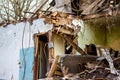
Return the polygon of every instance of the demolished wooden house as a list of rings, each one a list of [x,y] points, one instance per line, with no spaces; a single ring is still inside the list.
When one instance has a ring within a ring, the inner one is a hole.
[[[72,10],[73,13],[76,13],[74,15],[69,13],[59,12],[48,12],[50,13],[46,15],[48,16],[44,16],[45,20],[45,23],[53,24],[54,25],[53,29],[46,33],[38,33],[34,35],[35,47],[34,76],[34,80],[47,77],[45,80],[56,80],[60,79],[67,80],[89,80],[87,79],[96,80],[109,80],[109,78],[111,78],[119,80],[119,71],[117,71],[114,67],[113,62],[115,61],[109,56],[113,53],[110,54],[110,51],[106,50],[107,49],[98,48],[100,52],[98,55],[98,53],[95,45],[94,44],[88,45],[86,45],[86,51],[83,51],[78,45],[77,38],[77,34],[80,30],[81,26],[79,25],[80,19],[85,20],[107,16],[118,15],[119,13],[119,3],[113,6],[114,2],[113,1],[97,0],[96,0],[91,3],[92,4],[89,3],[88,7],[82,6],[83,5],[86,3],[82,4],[81,3],[81,7],[77,6],[73,9]],[[79,3],[79,0],[74,0],[71,4],[75,3]],[[118,54],[116,50],[114,54],[113,52],[114,58]],[[67,7],[67,4],[64,4],[63,7]],[[80,53],[80,55],[76,55],[76,52]],[[105,58],[108,62],[104,62]],[[74,7],[74,5],[72,5],[72,9]],[[108,63],[109,65],[110,68],[108,68]],[[115,64],[117,64],[118,65],[119,64],[115,62]],[[63,55],[64,55],[64,57],[60,56]],[[119,68],[115,66],[117,69]],[[110,76],[113,75],[114,73],[114,76]],[[117,12],[115,11],[118,10]],[[80,15],[82,16],[77,16]],[[52,59],[52,64],[51,62]]]
[[[52,12],[52,13],[47,15],[45,18],[45,23],[54,24],[54,28],[47,33],[43,33],[37,34],[34,35],[35,47],[35,55],[34,76],[34,80],[47,77],[46,79],[59,80],[57,79],[80,80],[86,80],[90,79],[99,80],[107,80],[110,76],[111,71],[110,73],[111,68],[107,70],[106,70],[105,66],[107,66],[107,64],[114,64],[112,63],[107,63],[102,62],[100,62],[106,58],[107,61],[107,59],[113,62],[111,58],[108,56],[110,55],[108,50],[104,50],[103,48],[103,54],[104,52],[108,53],[107,55],[106,54],[98,55],[96,51],[92,46],[95,46],[93,45],[88,45],[88,48],[86,45],[87,52],[83,51],[77,44],[77,34],[79,31],[81,27],[79,24],[79,22],[80,16],[78,20],[77,17],[68,14],[63,12]],[[90,8],[83,11],[82,10],[82,14],[85,14],[80,18],[83,19],[89,19],[96,18],[104,16],[110,16],[116,13],[117,12],[114,12],[114,9],[112,13],[111,13],[108,11],[103,12],[99,14],[98,12],[95,14],[93,14],[98,8],[95,7],[95,5],[103,6],[104,1],[100,1],[95,0],[88,8]],[[98,60],[100,56],[104,56],[103,55],[107,56],[103,59]],[[112,73],[117,75],[116,69],[113,67],[114,68]],[[80,55],[75,55],[77,50],[78,53],[80,53]],[[118,77],[114,75],[115,76],[111,78],[119,78],[119,75]],[[47,49],[45,48],[47,47],[43,48],[45,46],[49,47]],[[106,72],[101,73],[99,72],[104,71]],[[53,60],[52,64],[51,65],[51,60]],[[91,51],[92,51],[93,48],[93,52],[88,52]],[[69,54],[67,55],[65,57],[65,54]],[[60,56],[63,55],[64,55],[64,57]],[[90,12],[93,10],[94,12]],[[96,71],[98,72],[96,75]],[[113,54],[116,55],[117,53]],[[76,22],[76,23],[73,22],[77,21]],[[60,59],[60,63],[59,61]],[[59,62],[59,66],[58,64]],[[88,71],[87,69],[88,67]]]
[[[31,14],[28,19],[24,19],[27,20],[32,24],[33,19],[44,18],[44,23],[47,24],[52,24],[53,28],[46,32],[42,32],[36,33],[33,35],[34,45],[34,54],[33,75],[33,80],[119,80],[120,78],[120,65],[119,67],[120,61],[120,54],[118,50],[115,50],[111,48],[107,48],[102,46],[99,47],[94,44],[90,43],[85,45],[85,49],[81,48],[80,48],[78,40],[78,34],[82,28],[81,23],[82,20],[87,21],[89,21],[93,19],[97,19],[102,17],[103,23],[104,21],[104,17],[115,17],[117,16],[119,19],[120,7],[120,1],[116,0],[72,0],[70,1],[66,0],[66,2],[56,7],[56,9],[59,8],[57,9],[63,8],[68,10],[62,11],[57,10],[53,11],[49,10],[52,6],[54,9],[54,4],[58,2],[59,4],[59,0],[53,0],[47,10],[42,10],[42,8],[45,4],[48,1],[46,0],[33,12],[35,13],[27,12]],[[0,24],[2,24],[7,23],[5,24],[12,23],[14,22],[4,22]],[[98,21],[97,25],[99,25],[100,21]],[[69,7],[71,9],[66,9]],[[105,30],[103,33],[106,32]]]
[[[68,18],[70,16],[65,13],[61,12],[54,12],[54,13],[46,17],[48,18],[45,19],[45,23],[54,24],[54,25],[53,29],[46,33],[38,33],[34,35],[35,49],[35,68],[34,66],[35,70],[34,72],[35,74],[34,79],[36,80],[38,76],[36,75],[39,75],[39,79],[40,78],[46,77],[45,76],[47,72],[47,65],[46,63],[50,64],[48,63],[49,61],[47,60],[51,60],[53,59],[57,56],[59,55],[60,56],[66,54],[72,54],[74,55],[77,50],[80,54],[84,55],[85,53],[77,44],[77,34],[79,31],[80,27],[79,25],[75,26],[74,24],[70,24],[72,23],[72,19]],[[47,75],[50,77],[54,76],[53,75],[53,72]],[[44,71],[42,71],[38,72],[40,68]],[[37,66],[39,65],[41,64],[41,66]],[[41,61],[43,62],[38,62]],[[40,74],[41,72],[41,75],[38,74]],[[41,56],[41,60],[40,58]]]

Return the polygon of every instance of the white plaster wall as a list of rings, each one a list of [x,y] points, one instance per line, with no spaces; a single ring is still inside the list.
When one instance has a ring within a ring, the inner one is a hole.
[[[0,27],[0,80],[2,79],[9,80],[19,80],[19,64],[18,64],[20,59],[19,58],[20,49],[22,48],[22,42],[23,30],[25,26],[24,42],[23,40],[24,46],[23,48],[33,47],[34,45],[33,38],[33,34],[36,33],[41,32],[45,32],[51,29],[52,29],[53,25],[48,24],[44,24],[44,19],[33,20],[33,25],[29,26],[31,25],[27,22],[26,23],[24,22],[18,23],[15,25],[11,24],[5,27],[6,28]],[[30,39],[30,46],[29,43],[29,37]],[[30,30],[31,28],[31,32]]]

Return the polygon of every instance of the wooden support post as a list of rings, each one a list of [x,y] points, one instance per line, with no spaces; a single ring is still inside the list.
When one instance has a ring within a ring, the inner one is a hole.
[[[54,48],[52,47],[50,48],[49,49],[49,58],[53,58],[54,56]],[[48,33],[49,37],[48,40],[49,38],[49,43],[53,43],[52,38],[52,31],[49,31]]]
[[[35,49],[34,54],[35,52],[34,57],[34,67],[33,65],[34,72],[34,76],[33,80],[37,80],[38,78],[38,43],[39,37],[36,35],[34,35],[34,41]]]
[[[35,52],[34,56],[36,57],[38,53],[38,45],[39,39],[37,35],[35,35],[35,41],[34,39],[35,45]]]
[[[85,55],[85,52],[76,44],[66,35],[63,35],[63,37],[72,47],[73,45],[73,48],[77,50],[81,55]]]
[[[47,77],[49,78],[52,77],[57,67],[58,59],[59,61],[60,56],[57,55],[53,62],[49,72]]]

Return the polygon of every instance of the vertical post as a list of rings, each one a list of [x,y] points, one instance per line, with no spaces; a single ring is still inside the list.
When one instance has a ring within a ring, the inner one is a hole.
[[[48,56],[48,60],[49,60],[48,64],[47,71],[49,71],[52,64],[52,61],[54,57],[54,51],[52,38],[52,33],[51,29],[48,33],[48,54],[49,52]]]
[[[54,60],[50,69],[48,76],[47,75],[48,78],[52,77],[57,67],[58,59],[59,61],[60,56],[57,55]]]
[[[34,35],[34,41],[35,49],[34,54],[35,52],[34,57],[34,65],[33,70],[34,68],[34,73],[33,80],[37,80],[38,74],[38,45],[39,37],[36,35]]]
[[[52,32],[51,29],[48,33],[49,37],[48,35],[49,44],[48,42],[49,52],[49,59],[52,59],[54,56],[54,51],[52,38]]]

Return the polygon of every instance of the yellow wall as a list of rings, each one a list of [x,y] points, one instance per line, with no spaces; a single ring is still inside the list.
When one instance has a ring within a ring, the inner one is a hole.
[[[85,44],[89,44],[92,43],[98,45],[100,45],[106,47],[110,47],[116,50],[119,50],[120,52],[120,16],[116,16],[118,17],[113,17],[105,18],[107,17],[97,19],[91,20],[84,22],[85,25],[81,28],[84,28],[81,30],[83,31],[78,34],[79,36],[78,40],[79,44],[79,45],[83,50],[85,46]]]
[[[86,44],[88,44],[92,43],[97,45],[101,45],[105,46],[106,44],[106,29],[103,25],[102,27],[103,24],[99,25],[99,26],[93,23],[94,21],[91,22],[91,21],[87,22],[84,22],[85,25],[81,28],[83,28],[81,32],[79,32],[78,36],[79,36],[78,40],[79,46],[83,49],[84,49]]]
[[[120,20],[117,21],[119,22],[114,22],[114,23],[110,28],[110,32],[107,33],[107,46],[108,46],[116,50],[119,50],[120,52]]]
[[[57,55],[61,55],[65,54],[65,50],[64,39],[60,36],[56,34],[54,35],[53,36],[54,48],[54,57]]]

